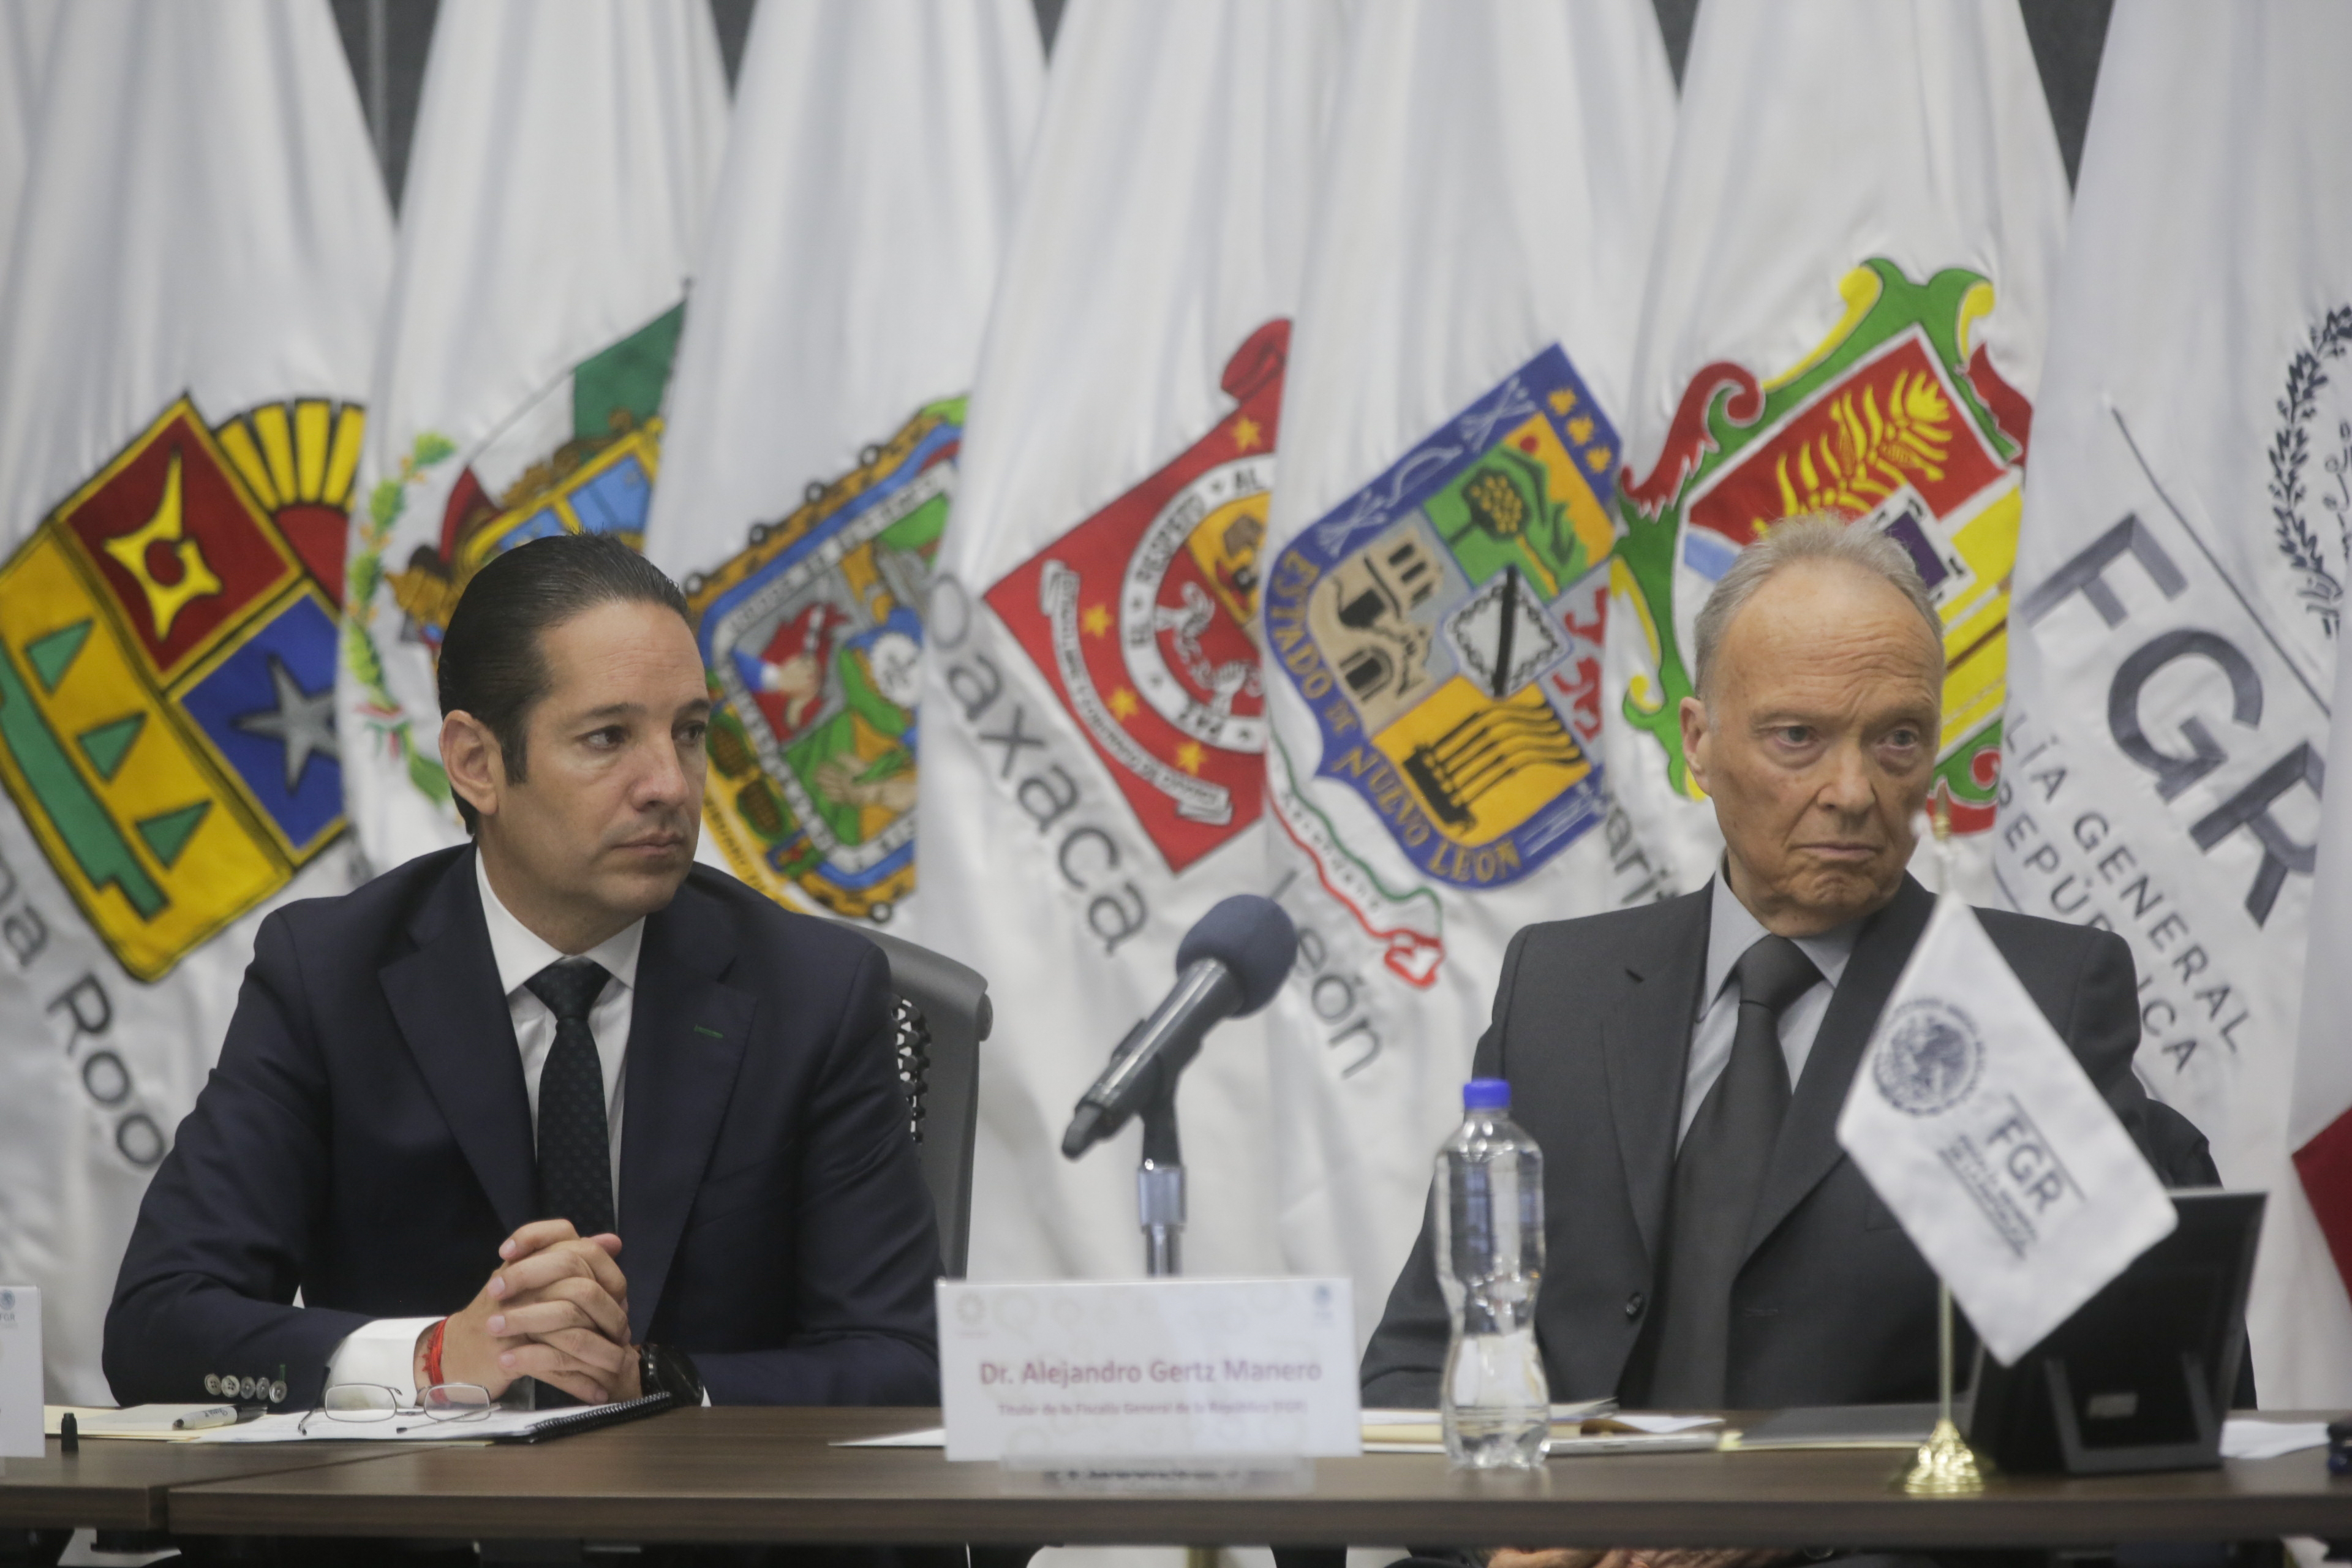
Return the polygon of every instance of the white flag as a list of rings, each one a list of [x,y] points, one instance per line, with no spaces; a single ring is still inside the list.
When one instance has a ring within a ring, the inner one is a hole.
[[[1173,7],[1080,0],[1066,14],[973,395],[969,449],[930,599],[923,765],[923,940],[988,974],[1001,1010],[982,1089],[972,1255],[992,1274],[1019,1278],[1138,1273],[1133,1129],[1074,1165],[1057,1152],[1063,1123],[1115,1044],[1171,984],[1178,939],[1219,898],[1262,885],[1265,700],[1253,623],[1290,319],[1296,310],[1315,168],[1339,50],[1337,5],[1227,0]],[[1221,1029],[1186,1074],[1182,1093],[1195,1271],[1279,1271],[1263,1025],[1251,1019]]]
[[[2107,39],[2053,331],[2015,584],[2013,693],[1995,870],[2015,908],[2111,928],[2130,940],[2141,979],[2142,1079],[2207,1133],[2225,1183],[2271,1191],[2249,1316],[2258,1388],[2266,1406],[2352,1403],[2352,1312],[2288,1158],[2343,1110],[2341,956],[2312,905],[2345,584],[2352,580],[2346,484],[2352,458],[2352,203],[2335,154],[2352,141],[2352,105],[2330,71],[2352,47],[2352,13],[2322,3],[2219,8],[2183,3],[2119,7]],[[2305,931],[2317,941],[2308,1091],[2294,1088]]]
[[[2065,177],[2026,34],[2011,0],[1816,0],[1800,6],[1706,5],[1698,16],[1684,81],[1682,114],[1640,341],[1610,622],[1608,761],[1618,798],[1685,891],[1713,872],[1721,837],[1681,758],[1678,704],[1690,692],[1695,618],[1713,584],[1762,527],[1800,511],[1830,510],[1895,538],[1916,562],[1943,620],[1948,668],[1934,795],[1960,836],[1959,873],[1974,897],[1990,899],[1980,836],[1991,826],[2000,751],[2009,577],[2018,533],[2021,473],[2066,211]]]
[[[2300,1035],[2285,1128],[2285,1144],[2300,1179],[2301,1203],[2282,1179],[2270,1206],[2290,1210],[2279,1247],[2287,1256],[2262,1282],[2275,1293],[2259,1320],[2274,1343],[2282,1387],[2267,1405],[2352,1403],[2352,1041],[2342,1022],[2352,1016],[2352,811],[2344,804],[2352,792],[2340,790],[2324,814],[2312,897],[2310,963],[2306,965]],[[2352,779],[2352,724],[2332,727],[2327,763],[2338,780]],[[2342,670],[2352,655],[2352,639],[2338,637],[2336,689],[2346,689]]]
[[[341,893],[352,881],[332,699],[346,502],[363,434],[361,404],[392,256],[391,219],[336,27],[323,0],[213,7],[145,3],[67,6],[59,16],[0,322],[0,1277],[44,1289],[50,1397],[106,1404],[99,1352],[106,1304],[145,1183],[216,1057],[261,914],[288,897]]]
[[[26,174],[46,68],[47,52],[55,30],[59,0],[18,0],[0,7],[0,275],[5,275],[16,208]]]
[[[680,353],[646,553],[687,585],[710,679],[723,700],[713,718],[702,855],[793,907],[906,927],[916,878],[916,752],[922,595],[953,495],[964,409],[1042,87],[1044,58],[1030,0],[769,0],[756,15],[700,278]]]
[[[1882,1014],[1838,1120],[1838,1139],[1953,1295],[1990,1352],[2006,1364],[2030,1350],[2178,1223],[2173,1205],[2130,1136],[1962,900],[1944,894]]]
[[[468,0],[437,14],[405,184],[396,267],[375,369],[372,426],[351,527],[349,602],[338,703],[350,747],[350,805],[363,851],[379,869],[463,838],[438,757],[434,661],[449,613],[472,572],[505,548],[559,531],[641,538],[658,458],[661,404],[683,319],[683,298],[725,137],[727,89],[705,0]]]
[[[1267,758],[1275,889],[1301,929],[1301,960],[1273,1016],[1284,1246],[1292,1269],[1352,1274],[1364,1331],[1373,1326],[1420,1223],[1432,1152],[1450,1124],[1508,939],[1518,926],[1654,896],[1656,884],[1612,806],[1599,765],[1602,630],[1622,417],[1646,256],[1673,131],[1674,87],[1649,0],[1577,5],[1413,0],[1365,9],[1354,29],[1317,205],[1315,237],[1284,408],[1284,450],[1265,572],[1272,738]]]

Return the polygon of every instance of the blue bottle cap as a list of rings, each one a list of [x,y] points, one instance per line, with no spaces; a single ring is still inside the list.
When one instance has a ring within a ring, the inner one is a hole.
[[[1463,1101],[1465,1110],[1507,1110],[1510,1104],[1510,1084],[1506,1079],[1474,1079],[1465,1083],[1463,1093]]]

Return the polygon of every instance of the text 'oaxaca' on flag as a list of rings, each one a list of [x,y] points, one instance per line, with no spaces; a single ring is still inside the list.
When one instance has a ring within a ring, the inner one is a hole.
[[[0,314],[0,1276],[44,1289],[49,1398],[107,1404],[100,1336],[119,1262],[147,1181],[214,1063],[262,914],[290,898],[343,893],[354,880],[333,696],[346,515],[365,423],[362,405],[393,252],[390,214],[331,15],[322,3],[206,8],[148,0],[59,12]]]
[[[2352,1311],[2314,1209],[2290,1161],[2352,1102],[2345,1033],[2343,927],[2320,916],[2313,877],[2340,823],[2328,758],[2352,539],[2352,187],[2336,173],[2337,150],[2352,143],[2352,105],[2336,66],[2352,48],[2352,10],[2319,4],[2213,7],[2171,1],[2118,8],[2105,45],[2053,329],[2015,577],[2011,693],[1994,872],[2015,909],[2112,929],[2131,942],[2142,981],[2139,1071],[2153,1093],[2197,1123],[2227,1184],[2269,1191],[2247,1320],[2263,1403],[2308,1409],[2352,1404]]]
[[[1074,0],[1057,35],[1043,112],[982,356],[956,501],[930,592],[921,786],[923,941],[984,973],[999,1000],[999,1039],[982,1086],[971,1255],[1007,1278],[1134,1273],[1139,1263],[1130,1131],[1072,1164],[1057,1152],[1059,1131],[1111,1049],[1171,985],[1181,935],[1222,897],[1262,888],[1265,691],[1256,629],[1266,513],[1276,468],[1281,388],[1340,34],[1339,5],[1214,0],[1178,7]],[[1282,1272],[1271,1205],[1274,1134],[1261,1016],[1226,1025],[1186,1072],[1182,1090],[1192,1223],[1188,1262],[1202,1270]]]
[[[1445,1132],[1513,931],[1657,895],[1657,882],[1611,802],[1601,765],[1602,635],[1622,415],[1651,232],[1673,132],[1673,87],[1654,11],[1644,0],[1570,6],[1403,0],[1362,10],[1351,32],[1284,400],[1284,451],[1264,568],[1270,738],[1265,758],[1272,889],[1299,928],[1301,960],[1272,1013],[1285,1258],[1292,1270],[1350,1273],[1368,1333],[1420,1224],[1432,1150]]]
[[[683,321],[687,286],[726,134],[727,85],[705,0],[470,0],[437,13],[404,196],[395,272],[373,379],[374,416],[352,519],[340,710],[348,736],[350,805],[363,851],[379,869],[464,837],[439,759],[435,662],[449,614],[475,570],[505,549],[557,532],[606,532],[641,541],[659,459],[662,402]]]
[[[645,552],[686,585],[714,697],[702,856],[796,909],[870,921],[908,935],[917,875],[916,805],[923,596],[953,499],[965,405],[1042,88],[1044,55],[1029,0],[768,0],[755,16],[712,221],[679,355]]]
[[[1624,529],[1612,566],[1607,702],[1612,788],[1683,890],[1712,873],[1721,836],[1682,757],[1679,703],[1691,695],[1696,616],[1743,546],[1784,517],[1824,512],[1887,534],[1912,556],[1941,617],[1948,667],[1933,795],[1951,816],[1959,875],[1974,898],[1992,897],[1982,866],[1999,777],[2010,597],[2032,399],[2067,212],[2066,179],[2028,38],[2016,5],[1966,0],[1814,0],[1800,6],[1705,5],[1697,17],[1683,85],[1681,119],[1643,315],[1619,510]]]
[[[2178,1223],[2171,1201],[2133,1140],[1961,898],[1946,893],[1885,1005],[1838,1120],[1838,1139],[1953,1295],[1990,1352],[2008,1364],[2031,1349]]]

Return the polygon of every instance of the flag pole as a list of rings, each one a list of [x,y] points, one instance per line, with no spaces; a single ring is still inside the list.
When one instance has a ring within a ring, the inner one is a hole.
[[[1952,1419],[1955,1352],[1952,1295],[1949,1285],[1939,1278],[1937,1292],[1938,1363],[1938,1416],[1929,1438],[1921,1445],[1902,1481],[1903,1490],[1913,1495],[1969,1495],[1984,1490],[1983,1468]],[[1937,846],[1941,895],[1953,896],[1957,872],[1950,845],[1948,808],[1939,798],[1932,805],[1932,825]]]

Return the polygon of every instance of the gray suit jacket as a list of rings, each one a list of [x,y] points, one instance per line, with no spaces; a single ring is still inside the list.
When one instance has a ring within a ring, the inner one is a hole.
[[[1555,1401],[1617,1394],[1648,1315],[1660,1266],[1685,1064],[1705,965],[1709,903],[1705,890],[1664,903],[1523,929],[1508,946],[1490,1026],[1476,1047],[1475,1073],[1513,1082],[1513,1117],[1544,1150],[1548,1257],[1536,1320]],[[1865,925],[1817,1036],[1769,1162],[1734,1293],[1727,1405],[1750,1408],[1925,1400],[1936,1394],[1936,1278],[1838,1143],[1833,1130],[1853,1075],[1882,1009],[1933,908],[1934,897],[1907,876],[1895,900]],[[2140,1031],[2129,946],[2114,933],[2002,911],[1978,911],[1992,940],[2168,1183],[2207,1185],[2215,1180],[2202,1138],[2181,1117],[2147,1096],[2130,1070]],[[1362,1363],[1366,1405],[1427,1408],[1435,1404],[1450,1327],[1433,1268],[1433,1235],[1426,1220]]]

